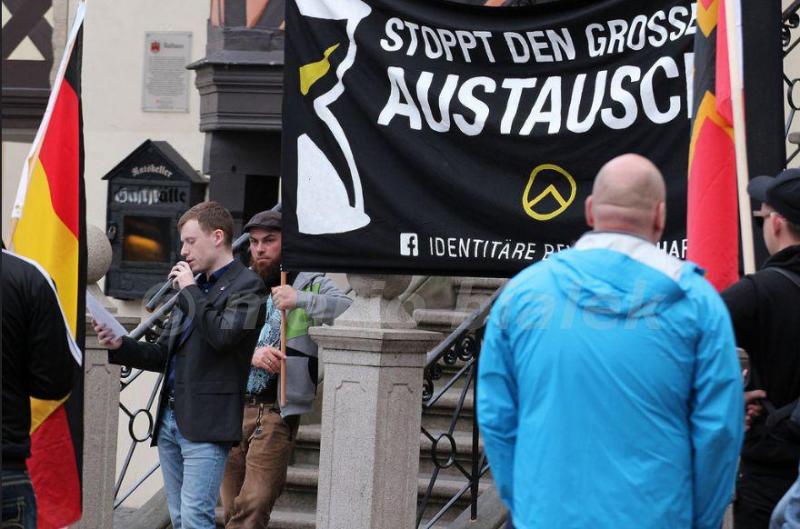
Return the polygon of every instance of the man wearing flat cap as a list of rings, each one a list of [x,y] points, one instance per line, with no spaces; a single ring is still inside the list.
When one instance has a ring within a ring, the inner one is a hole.
[[[738,345],[746,350],[750,358],[751,380],[747,390],[761,390],[767,394],[763,402],[764,413],[754,418],[743,445],[734,512],[735,529],[767,529],[772,511],[797,477],[800,458],[800,430],[788,419],[800,394],[800,169],[787,169],[775,177],[761,176],[753,179],[748,186],[748,194],[762,205],[754,214],[762,228],[764,240],[770,256],[759,272],[746,276],[723,292],[722,296],[730,312]],[[800,525],[779,526],[799,529]]]
[[[287,286],[280,286],[282,223],[278,207],[257,214],[243,227],[249,234],[251,266],[262,278],[272,293],[266,302],[267,317],[253,354],[246,392],[241,443],[233,448],[227,461],[221,491],[226,529],[259,529],[267,527],[273,506],[284,486],[301,415],[311,410],[315,396],[318,370],[317,347],[308,335],[308,327],[325,323],[329,324],[350,306],[351,300],[322,273],[289,272]],[[280,350],[281,312],[286,309],[286,403],[281,408],[278,396],[280,362],[283,356]]]

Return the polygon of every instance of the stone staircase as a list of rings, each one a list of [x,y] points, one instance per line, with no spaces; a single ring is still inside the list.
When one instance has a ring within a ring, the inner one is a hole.
[[[320,426],[322,391],[320,386],[315,411],[303,417],[300,428],[284,491],[274,507],[269,527],[275,529],[315,529],[316,501],[320,447]],[[453,284],[454,295],[449,298],[438,291],[439,299],[452,304],[450,308],[417,308],[413,314],[419,328],[441,332],[446,336],[475,310],[502,284],[504,280],[466,278],[454,278]],[[430,501],[423,518],[423,523],[436,513],[467,482],[454,466],[441,471],[432,492]],[[448,428],[463,385],[459,380],[423,418],[423,426],[435,437]],[[473,409],[473,396],[468,392],[454,435],[457,448],[456,459],[467,471],[471,470],[471,420]],[[418,497],[422,497],[426,492],[434,466],[431,454],[431,441],[420,434],[420,469],[418,489]],[[434,529],[445,529],[468,505],[468,492],[434,525]],[[457,372],[460,367],[458,363],[453,366],[444,366],[442,377],[437,387]],[[489,488],[492,480],[490,476],[481,482],[481,492]],[[437,281],[436,287],[440,292],[441,284]],[[218,511],[218,523],[222,513]],[[419,306],[419,300],[414,305]]]
[[[304,422],[299,429],[296,447],[289,467],[285,489],[274,508],[269,528],[282,529],[315,529],[316,503],[321,427],[319,422]],[[427,519],[440,509],[465,483],[458,470],[451,467],[440,472],[426,514]],[[473,403],[470,395],[465,403],[464,410],[466,418],[460,421],[454,437],[459,448],[456,459],[467,471],[471,468],[471,455],[468,450],[471,445],[471,432],[468,421],[471,416]],[[434,436],[448,427],[457,399],[446,395],[434,409],[436,413],[424,418],[423,424]],[[420,497],[425,494],[434,466],[431,455],[431,441],[420,434],[420,474],[417,493]],[[459,500],[441,521],[446,522],[452,520],[468,505],[468,500]],[[445,370],[445,376],[456,371],[455,366]],[[447,523],[439,523],[434,528],[444,529]],[[481,484],[481,490],[489,487],[487,482]]]

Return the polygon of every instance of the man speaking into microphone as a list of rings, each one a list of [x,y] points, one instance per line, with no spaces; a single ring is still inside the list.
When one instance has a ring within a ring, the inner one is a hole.
[[[234,258],[232,251],[233,220],[229,212],[217,202],[203,202],[189,209],[178,222],[184,261],[178,262],[169,274],[179,292],[179,300],[171,314],[165,331],[155,344],[139,342],[127,337],[117,338],[103,325],[95,325],[100,345],[109,349],[109,362],[165,374],[165,380],[162,386],[152,442],[158,449],[170,516],[174,529],[215,529],[214,509],[218,500],[220,484],[230,448],[241,440],[245,388],[252,354],[265,318],[264,300],[268,294],[261,278]]]

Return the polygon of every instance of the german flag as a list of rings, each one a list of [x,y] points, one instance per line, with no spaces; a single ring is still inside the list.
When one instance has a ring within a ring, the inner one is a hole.
[[[687,233],[688,241],[687,257],[705,269],[709,280],[719,291],[738,280],[738,258],[739,252],[737,186],[734,137],[730,101],[730,83],[724,9],[725,0],[697,0],[697,29],[694,42],[694,48],[693,117],[689,157]]]
[[[82,412],[83,405],[82,354],[84,340],[86,256],[85,237],[85,203],[80,75],[83,25],[86,4],[80,2],[63,58],[54,82],[47,109],[25,164],[12,216],[12,240],[15,252],[38,263],[54,281],[63,313],[77,347],[71,347],[76,360],[75,385],[69,397],[63,401],[43,401],[32,398],[31,456],[27,464],[37,499],[39,529],[60,529],[79,519],[81,515],[81,480],[83,427]]]

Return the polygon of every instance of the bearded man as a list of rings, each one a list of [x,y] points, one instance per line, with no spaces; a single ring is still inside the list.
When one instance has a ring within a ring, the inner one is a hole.
[[[311,411],[316,392],[318,368],[317,347],[308,335],[308,328],[325,323],[329,324],[350,306],[351,300],[322,273],[289,272],[287,286],[280,286],[281,258],[281,212],[269,210],[257,214],[243,227],[250,235],[251,267],[264,281],[272,294],[266,301],[267,316],[254,351],[247,385],[241,443],[233,448],[227,461],[221,491],[226,529],[267,528],[272,509],[285,484],[288,466],[295,442],[301,414]],[[280,407],[278,395],[280,362],[286,358],[286,404]],[[281,310],[287,313],[287,340],[285,357],[280,350]]]

